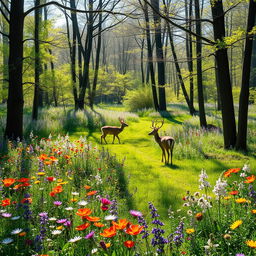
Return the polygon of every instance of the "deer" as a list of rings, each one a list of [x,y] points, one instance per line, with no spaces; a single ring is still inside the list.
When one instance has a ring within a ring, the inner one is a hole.
[[[107,145],[107,142],[105,138],[108,134],[113,135],[113,140],[112,144],[114,144],[114,142],[116,136],[119,141],[119,145],[120,143],[120,139],[118,135],[123,131],[124,127],[128,127],[128,124],[125,123],[124,120],[119,117],[119,120],[121,124],[121,127],[113,126],[103,126],[101,129],[102,133],[101,138],[101,143],[102,145],[102,140],[103,138],[105,142]]]
[[[159,145],[162,151],[162,161],[163,163],[163,158],[165,158],[165,164],[169,164],[169,158],[171,153],[171,164],[172,166],[172,162],[173,150],[175,141],[173,137],[167,136],[159,136],[158,132],[161,127],[163,126],[164,122],[164,120],[162,120],[160,126],[157,126],[157,121],[152,121],[152,125],[151,127],[153,130],[147,135],[154,135],[155,140]],[[166,152],[168,156],[166,159]]]

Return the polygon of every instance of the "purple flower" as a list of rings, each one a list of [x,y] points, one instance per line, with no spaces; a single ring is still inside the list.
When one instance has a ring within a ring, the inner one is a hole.
[[[41,212],[40,214],[39,212],[40,220],[40,239],[41,241],[45,238],[47,229],[46,230],[46,226],[48,222],[48,213],[46,212]]]
[[[63,224],[67,222],[67,219],[62,219],[55,221],[59,224]]]
[[[62,203],[61,201],[55,201],[53,202],[55,206],[59,206],[63,204]]]
[[[11,213],[2,213],[2,217],[6,218],[10,218],[12,215]]]
[[[112,200],[112,203],[109,210],[109,213],[113,215],[118,216],[118,215],[117,201],[116,200]]]
[[[143,215],[140,211],[132,210],[129,211],[129,212],[132,216],[137,217],[142,217]]]
[[[174,243],[177,247],[181,246],[181,245],[183,242],[184,235],[183,233],[184,223],[182,222],[180,222],[174,233],[173,241]]]
[[[89,239],[93,238],[95,232],[93,231],[91,232],[85,236],[85,239]]]
[[[139,215],[138,219],[138,223],[142,226],[144,227],[142,231],[141,230],[141,234],[143,234],[142,237],[142,239],[144,239],[148,237],[149,236],[149,232],[147,230],[148,226],[146,221],[142,216],[140,217]]]
[[[245,255],[241,253],[237,253],[239,254],[236,254],[236,256],[245,256]]]
[[[109,205],[113,203],[108,199],[106,198],[101,198],[100,200],[103,205]]]
[[[64,226],[70,227],[72,225],[71,221],[67,220],[64,224]]]
[[[42,212],[38,214],[40,217],[44,218],[48,218],[48,213],[44,212]]]

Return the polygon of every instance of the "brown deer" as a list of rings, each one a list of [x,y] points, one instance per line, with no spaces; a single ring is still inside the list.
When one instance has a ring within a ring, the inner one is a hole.
[[[147,135],[154,135],[155,140],[159,145],[162,150],[162,163],[163,161],[163,156],[165,159],[165,164],[169,164],[169,160],[170,154],[171,152],[171,164],[172,166],[172,162],[173,150],[175,141],[173,137],[168,136],[164,136],[160,137],[158,133],[159,129],[163,126],[164,122],[164,120],[162,120],[161,123],[161,125],[157,127],[157,123],[156,121],[152,121],[152,127],[150,128],[154,129]],[[164,152],[167,152],[168,158],[166,158],[166,153]]]
[[[111,126],[103,126],[101,129],[102,133],[101,138],[101,145],[102,143],[102,137],[107,145],[107,142],[105,138],[108,134],[113,135],[113,140],[112,144],[114,144],[115,137],[117,137],[119,141],[119,145],[120,143],[120,137],[119,139],[118,134],[122,132],[124,128],[124,127],[128,127],[128,123],[127,125],[124,121],[124,119],[119,118],[120,124],[121,122],[121,127]]]

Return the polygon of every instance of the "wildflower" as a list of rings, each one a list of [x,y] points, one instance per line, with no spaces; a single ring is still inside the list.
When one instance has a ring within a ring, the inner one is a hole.
[[[107,215],[107,217],[106,215],[104,219],[108,221],[112,221],[117,219],[117,216],[113,215]]]
[[[95,226],[100,228],[105,226],[105,225],[99,222],[97,222],[93,224]]]
[[[13,242],[14,240],[11,238],[6,238],[2,240],[1,243],[4,244],[9,244]]]
[[[67,220],[68,219],[60,219],[55,222],[59,224],[64,224]]]
[[[28,233],[24,232],[22,232],[18,234],[20,235],[18,236],[22,237],[26,235]]]
[[[68,242],[73,243],[74,243],[82,239],[83,238],[79,236],[75,236],[75,237],[69,240]]]
[[[106,198],[101,198],[100,200],[103,205],[109,205],[113,203],[108,199]],[[88,195],[88,194],[87,193],[87,195]]]
[[[67,207],[68,208],[64,208],[66,209],[64,210],[71,211],[75,208],[71,207]]]
[[[226,188],[228,185],[226,181],[223,181],[220,177],[217,181],[215,186],[214,187],[213,191],[216,196],[217,196],[217,201],[221,196],[225,196],[226,194]]]
[[[91,191],[87,193],[87,196],[91,196],[96,194],[98,192],[96,191]]]
[[[181,245],[183,242],[184,235],[183,233],[184,223],[181,221],[176,229],[177,230],[173,233],[176,234],[173,238],[173,242],[174,242],[176,246],[181,246]]]
[[[93,238],[93,237],[95,233],[96,232],[92,231],[84,237],[86,238],[84,239],[89,239]]]
[[[228,193],[231,195],[236,195],[240,192],[238,191],[232,191]]]
[[[77,226],[75,229],[79,231],[82,231],[86,229],[90,226],[90,223],[84,223],[84,224]]]
[[[82,208],[84,209],[78,209],[76,213],[76,215],[83,217],[86,216],[90,215],[92,213],[91,209],[87,208]]]
[[[31,179],[27,178],[21,178],[16,181],[18,182],[25,183],[29,181]]]
[[[255,181],[256,177],[255,175],[250,175],[252,176],[246,177],[246,181],[243,182],[245,183],[253,183]]]
[[[231,235],[229,234],[225,234],[223,237],[224,239],[229,240],[231,239]]]
[[[6,206],[10,205],[11,204],[11,200],[9,198],[5,198],[7,199],[2,200],[1,206],[5,207]]]
[[[203,211],[204,212],[208,209],[212,207],[211,203],[207,200],[205,195],[202,196],[202,197],[198,199],[197,203],[198,205]]]
[[[52,203],[56,206],[61,206],[62,204],[62,202],[60,201],[55,201]]]
[[[115,226],[110,226],[112,227],[103,230],[103,233],[100,233],[101,236],[110,238],[111,237],[115,236],[116,234],[116,230]]]
[[[145,228],[141,231],[142,237],[142,239],[144,239],[148,237],[149,236],[149,232],[147,230],[148,226],[146,220],[141,216],[142,217],[138,217],[138,223]]]
[[[47,229],[46,231],[46,226],[48,222],[48,213],[44,212],[40,212],[42,213],[39,213],[40,221],[40,238],[42,241],[45,237],[46,233]]]
[[[231,168],[233,169],[228,169],[228,171],[230,171],[232,173],[237,173],[242,169],[240,168]]]
[[[186,233],[189,234],[191,234],[195,232],[195,229],[191,228],[190,229],[186,229]]]
[[[2,217],[6,218],[10,218],[12,215],[11,213],[2,213]]]
[[[50,233],[53,235],[58,235],[62,233],[62,231],[60,230],[54,230]]]
[[[80,194],[77,192],[72,192],[71,194],[74,196],[78,196]]]
[[[245,256],[245,255],[241,253],[238,253],[234,256]]]
[[[53,192],[57,194],[63,192],[63,190],[62,186],[58,185],[60,186],[57,186],[53,188]]]
[[[12,178],[7,178],[3,180],[2,181],[5,187],[9,187],[16,182],[16,180]]]
[[[56,178],[54,177],[47,177],[47,179],[46,177],[47,181],[52,182],[56,180]]]
[[[43,176],[47,173],[43,172],[38,172],[37,175],[39,176]]]
[[[21,233],[23,230],[19,228],[15,229],[10,233],[13,235],[15,235]]]
[[[131,224],[126,230],[125,232],[130,235],[136,235],[140,234],[144,227],[139,225],[133,225]]]
[[[132,210],[129,211],[129,212],[132,216],[137,217],[142,217],[143,215],[140,211]]]
[[[27,198],[23,198],[21,201],[21,203],[26,204],[31,204],[32,202],[32,198],[28,197]]]
[[[103,241],[102,241],[98,244],[100,244],[101,248],[105,250],[111,246],[111,244],[110,243],[106,243]]]
[[[245,203],[248,201],[244,198],[239,198],[235,200],[237,202],[235,203],[243,204],[241,203]]]
[[[240,226],[243,222],[242,220],[239,220],[235,221],[231,226],[230,224],[230,229],[234,230],[235,229]]]
[[[86,185],[83,187],[87,190],[88,190],[92,187],[90,186]]]
[[[203,218],[203,214],[201,213],[197,213],[195,216],[195,218],[199,221],[201,221]]]
[[[218,244],[213,244],[212,240],[210,238],[207,242],[207,245],[203,247],[207,250],[205,251],[210,251],[214,249],[220,245]]]
[[[16,220],[20,219],[20,216],[15,216],[10,219],[12,220]]]
[[[88,204],[88,202],[83,200],[81,202],[80,200],[77,204],[81,206],[84,206]]]
[[[251,213],[256,214],[256,209],[252,209],[251,212]]]
[[[205,170],[203,169],[202,168],[201,173],[199,176],[199,183],[200,181],[199,189],[202,190],[206,188],[207,188],[211,187],[210,183],[208,181],[207,182],[208,176]]]
[[[135,243],[134,241],[128,240],[124,242],[124,246],[128,248],[130,248],[134,247]]]
[[[82,217],[88,220],[89,221],[93,222],[97,222],[101,219],[99,217],[85,216],[86,217]]]
[[[112,223],[115,227],[116,229],[121,230],[126,228],[129,223],[126,219],[120,219],[118,222],[118,223],[114,221],[112,221]]]
[[[256,249],[256,241],[250,240],[249,240],[245,242],[249,247]]]

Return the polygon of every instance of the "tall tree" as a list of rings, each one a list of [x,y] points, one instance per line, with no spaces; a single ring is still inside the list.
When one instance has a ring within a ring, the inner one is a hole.
[[[163,48],[161,32],[161,19],[159,15],[159,8],[160,8],[159,4],[159,0],[151,0],[151,3],[154,8],[153,13],[154,25],[155,29],[155,33],[156,53],[157,60],[158,74],[158,86],[159,106],[159,110],[161,111],[165,111],[166,109],[166,103],[165,84],[166,86],[165,79],[165,66],[164,61]]]
[[[248,115],[249,93],[250,81],[251,61],[253,44],[252,35],[249,34],[252,30],[254,26],[256,17],[256,3],[254,0],[250,0],[249,5],[248,17],[247,22],[247,35],[245,45],[244,56],[242,76],[242,83],[241,87],[239,104],[238,127],[238,132],[236,144],[236,149],[247,150],[247,131]]]
[[[212,16],[213,18],[213,22],[214,38],[217,44],[217,49],[215,53],[219,83],[219,88],[221,103],[222,118],[224,138],[224,147],[226,148],[235,147],[236,141],[236,126],[234,108],[232,90],[229,68],[229,63],[228,59],[227,48],[223,46],[223,42],[225,35],[225,27],[223,3],[222,0],[215,0],[211,5]]]
[[[199,112],[200,126],[203,127],[207,127],[206,116],[205,117],[204,97],[203,85],[202,68],[202,42],[201,38],[197,36],[196,41],[196,45],[197,65],[197,78],[198,98]],[[195,5],[195,9],[196,27],[196,33],[200,36],[201,36],[202,33],[201,28],[200,13],[200,9],[199,0],[194,0]]]
[[[10,6],[9,33],[9,65],[8,63],[9,71],[9,85],[7,105],[7,121],[6,125],[5,136],[10,139],[23,139],[23,103],[24,105],[23,94],[22,72],[23,66],[23,39],[24,17],[24,0],[20,0],[18,1],[11,1]]]

